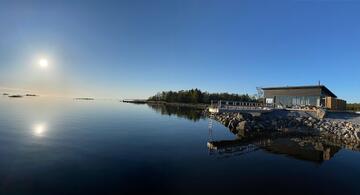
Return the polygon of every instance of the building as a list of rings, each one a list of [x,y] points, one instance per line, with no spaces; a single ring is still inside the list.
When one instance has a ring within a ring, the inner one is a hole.
[[[313,86],[308,86],[276,87],[262,88],[263,92],[264,90],[265,103],[272,105],[276,107],[282,107],[287,108],[285,107],[309,106],[313,106],[326,108],[332,110],[346,110],[346,101],[337,98],[337,96],[326,87],[323,85],[315,85]]]

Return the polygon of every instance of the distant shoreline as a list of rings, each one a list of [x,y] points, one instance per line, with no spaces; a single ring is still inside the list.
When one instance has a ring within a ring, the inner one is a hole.
[[[140,104],[144,104],[161,105],[179,106],[186,107],[190,107],[198,109],[205,109],[210,105],[206,104],[196,104],[186,103],[172,102],[158,101],[140,100],[124,100],[121,102],[127,103]]]
[[[91,101],[96,99],[94,98],[74,98],[74,100],[86,100]]]
[[[24,96],[20,95],[10,95],[7,97],[12,98],[22,98]]]
[[[29,94],[21,95],[17,94],[11,95],[8,93],[4,93],[1,95],[6,96],[10,98],[16,98],[31,97],[36,97],[39,95],[33,94]]]

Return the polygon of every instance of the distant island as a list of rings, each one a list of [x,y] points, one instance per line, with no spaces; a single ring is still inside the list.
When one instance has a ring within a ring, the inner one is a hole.
[[[156,95],[152,96],[147,99],[142,99],[122,100],[126,103],[145,104],[161,104],[192,107],[196,108],[203,109],[207,107],[211,104],[211,101],[219,101],[217,100],[229,101],[255,102],[259,101],[254,96],[250,96],[247,94],[242,94],[220,93],[214,93],[204,92],[198,89],[189,89],[191,90],[169,91],[165,91],[157,93]]]
[[[25,96],[31,97],[35,97],[39,95],[33,94],[26,94]]]
[[[197,89],[192,89],[190,90],[170,91],[166,91],[160,92],[153,96],[148,98],[148,101],[160,101],[176,103],[180,103],[203,104],[210,104],[212,100],[213,101],[223,100],[226,101],[234,101],[251,102],[255,102],[259,101],[253,96],[249,96],[248,94],[244,94],[222,93],[216,93],[202,92],[201,90]]]
[[[7,97],[11,98],[22,98],[24,96],[20,95],[11,95]]]
[[[93,98],[74,98],[74,100],[96,100]]]
[[[21,98],[25,96],[28,97],[34,97],[39,96],[35,94],[31,94],[19,95],[20,94],[11,95],[7,93],[3,93],[3,96],[8,96],[10,98]]]

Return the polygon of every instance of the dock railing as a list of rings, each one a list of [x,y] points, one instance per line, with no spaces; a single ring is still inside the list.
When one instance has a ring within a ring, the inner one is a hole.
[[[211,101],[211,105],[209,109],[210,112],[216,112],[230,110],[228,111],[235,110],[267,110],[272,108],[267,105],[262,103],[256,102],[251,102],[233,101],[227,101],[221,100],[219,101]]]

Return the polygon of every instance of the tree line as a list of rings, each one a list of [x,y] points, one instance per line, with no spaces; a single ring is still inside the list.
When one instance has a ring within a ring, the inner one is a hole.
[[[354,111],[360,111],[360,103],[348,103],[347,106],[347,110]]]
[[[189,90],[171,91],[166,91],[160,92],[153,96],[148,98],[149,101],[163,101],[168,102],[189,103],[195,103],[193,104],[200,103],[207,104],[211,103],[211,101],[225,100],[226,101],[236,101],[251,102],[255,102],[257,101],[255,97],[253,96],[249,96],[248,94],[244,94],[222,93],[216,93],[202,92],[201,90],[197,89],[193,89]]]

